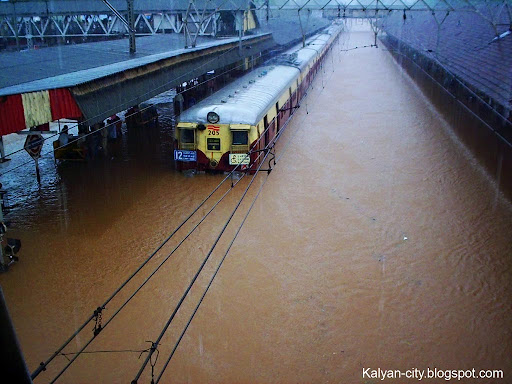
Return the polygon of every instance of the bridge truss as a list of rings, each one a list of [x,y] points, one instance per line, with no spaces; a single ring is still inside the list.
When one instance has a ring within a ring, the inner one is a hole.
[[[267,20],[269,13],[287,11],[300,13],[320,11],[331,16],[346,17],[365,17],[369,18],[384,17],[388,12],[397,11],[407,12],[426,11],[438,14],[457,11],[474,12],[478,13],[496,28],[496,20],[503,19],[500,15],[506,12],[512,28],[512,0],[148,0],[10,0],[0,2],[0,37],[5,41],[16,40],[18,47],[20,38],[31,48],[36,40],[43,44],[54,39],[60,39],[64,42],[90,39],[122,37],[130,35],[133,39],[137,36],[154,35],[160,33],[184,33],[193,47],[198,36],[217,36],[226,26],[226,21],[221,21],[221,13],[226,12],[234,15],[229,19],[232,24],[229,29],[233,35],[243,29],[241,18],[247,10],[266,12]]]

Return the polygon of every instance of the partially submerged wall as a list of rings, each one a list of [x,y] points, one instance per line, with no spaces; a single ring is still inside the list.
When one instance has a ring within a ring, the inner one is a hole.
[[[400,65],[407,71],[454,129],[457,135],[483,165],[494,179],[499,188],[512,200],[512,123],[496,110],[491,103],[485,101],[490,99],[480,91],[475,91],[468,85],[438,62],[420,51],[400,41],[392,36],[385,36],[381,39]]]

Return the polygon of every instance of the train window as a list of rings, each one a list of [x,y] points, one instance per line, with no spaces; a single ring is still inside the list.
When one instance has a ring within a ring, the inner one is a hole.
[[[207,138],[207,149],[210,151],[220,151],[220,138]]]
[[[196,143],[195,142],[195,136],[194,134],[195,130],[189,129],[181,129],[180,132],[180,137],[181,143],[190,144]]]
[[[232,131],[233,137],[233,145],[247,145],[248,143],[248,131]]]

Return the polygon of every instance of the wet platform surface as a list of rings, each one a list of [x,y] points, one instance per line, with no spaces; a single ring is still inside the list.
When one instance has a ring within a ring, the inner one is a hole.
[[[0,89],[14,85],[55,76],[108,65],[133,59],[145,57],[169,51],[183,49],[185,43],[184,36],[180,34],[167,34],[136,38],[137,46],[137,52],[131,56],[129,52],[129,44],[127,39],[56,46],[19,52],[0,52]],[[198,47],[216,41],[210,38],[198,37]]]
[[[185,42],[184,36],[180,34],[167,34],[137,38],[137,51],[133,56],[129,52],[128,39],[58,46],[19,52],[1,52],[0,57],[0,94],[11,94],[63,87],[67,87],[124,70],[130,67],[135,67],[190,51],[184,48]],[[217,39],[202,37],[198,37],[198,43],[194,50],[239,41],[235,37]]]

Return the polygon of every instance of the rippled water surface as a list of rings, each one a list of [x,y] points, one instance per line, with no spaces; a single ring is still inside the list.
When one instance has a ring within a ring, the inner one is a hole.
[[[443,369],[504,369],[506,383],[512,375],[512,291],[510,287],[512,255],[512,208],[431,105],[385,49],[366,48],[339,53],[340,49],[374,42],[370,32],[353,32],[342,39],[276,147],[279,160],[227,258],[163,376],[162,382],[277,383],[377,383],[362,377],[362,368],[402,369],[436,367]],[[42,161],[42,187],[37,187],[32,166],[1,178],[10,193],[8,219],[13,223],[9,234],[23,239],[19,263],[0,279],[30,369],[49,356],[119,285],[225,176],[221,175],[186,176],[176,172],[172,162],[171,95],[160,97],[161,129],[127,133],[124,137],[122,156],[85,164],[64,164],[54,168],[52,158]],[[198,229],[86,350],[142,350],[155,340],[250,180],[250,175],[242,179]],[[132,381],[143,360],[136,352],[83,354],[58,381],[65,383],[124,383]],[[257,190],[267,175],[261,172],[224,235],[159,346],[160,355],[154,370],[159,373]],[[195,215],[103,312],[103,323],[184,236],[230,185],[223,185],[208,204]],[[35,382],[48,382],[68,361],[60,355]],[[92,335],[92,322],[64,352],[76,352]],[[150,383],[149,368],[139,382]]]

